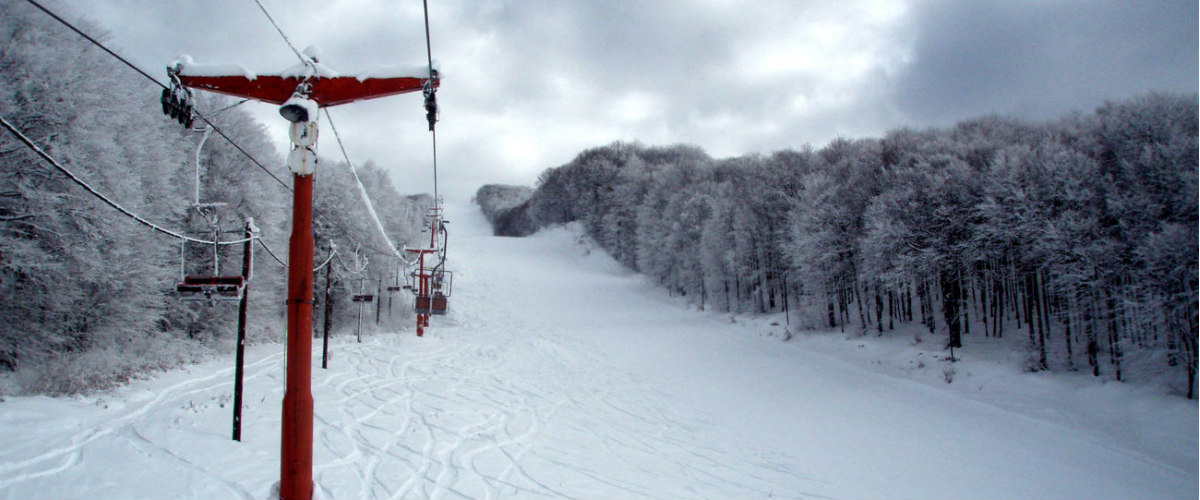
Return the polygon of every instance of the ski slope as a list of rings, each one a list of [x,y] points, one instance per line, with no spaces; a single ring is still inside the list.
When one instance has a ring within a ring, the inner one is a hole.
[[[1197,498],[1196,405],[1176,398],[1127,396],[1131,391],[1104,391],[1098,415],[1118,414],[1135,401],[1158,428],[1112,430],[1112,418],[1089,422],[1060,401],[1074,386],[1060,383],[1027,398],[1010,394],[1002,403],[866,367],[852,356],[802,336],[786,343],[762,333],[770,323],[691,310],[589,246],[575,227],[553,229],[522,239],[494,238],[475,206],[448,206],[450,266],[456,276],[450,316],[434,318],[423,339],[408,331],[364,337],[360,345],[352,335],[334,338],[330,370],[320,370],[319,343],[314,358],[316,496],[325,498]],[[169,373],[111,393],[84,398],[16,397],[0,403],[0,498],[266,498],[277,479],[284,354],[278,344],[248,349],[242,444],[229,440],[233,357]]]

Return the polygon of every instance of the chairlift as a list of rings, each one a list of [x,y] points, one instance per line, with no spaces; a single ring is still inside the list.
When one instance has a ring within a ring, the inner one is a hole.
[[[194,276],[184,276],[182,281],[175,286],[183,299],[206,300],[240,300],[244,291],[244,276],[207,276],[198,275]]]
[[[447,313],[448,305],[448,298],[450,297],[452,289],[453,273],[445,270],[440,270],[434,273],[434,278],[431,283],[433,291],[433,302],[432,304],[433,314],[444,315]]]
[[[186,240],[181,240],[180,259],[181,281],[177,283],[176,290],[182,300],[208,300],[210,307],[217,301],[241,300],[248,277],[240,275],[222,275],[220,271],[219,250],[221,234],[218,209],[228,205],[224,202],[200,202],[201,184],[200,153],[212,130],[209,126],[204,128],[204,133],[197,146],[195,156],[195,185],[193,209],[208,222],[212,237],[212,265],[210,274],[187,274]],[[190,90],[178,85],[177,75],[169,72],[172,79],[172,90],[179,99],[169,103],[165,92],[163,104],[165,111],[173,103],[184,102],[189,117],[192,109]],[[191,118],[187,118],[186,126],[190,127]]]
[[[431,274],[426,275],[429,279],[429,289],[427,294],[418,294],[414,303],[414,309],[417,314],[434,315],[446,315],[448,311],[448,299],[451,293],[452,281],[452,272],[436,269]]]
[[[404,289],[410,290],[415,294],[413,307],[417,317],[417,335],[422,336],[424,327],[429,326],[429,315],[447,315],[452,275],[445,271],[445,252],[446,230],[442,219],[440,196],[434,206],[427,209],[425,216],[426,223],[422,232],[429,233],[429,248],[405,248],[407,252],[416,254],[418,269],[409,275]],[[438,263],[432,267],[426,267],[425,254],[436,255]]]
[[[414,302],[414,309],[416,314],[421,315],[446,315],[448,310],[448,297],[441,292],[436,291],[429,295],[417,295]]]
[[[389,295],[397,293],[403,290],[408,289],[408,287],[402,287],[400,283],[400,270],[397,266],[394,276],[394,284],[385,287],[389,294]]]
[[[440,292],[434,292],[431,303],[430,313],[434,315],[446,315],[448,310],[448,302],[447,297]]]
[[[187,274],[186,241],[181,242],[180,252],[181,256],[181,279],[176,286],[176,290],[182,300],[207,300],[211,304],[217,301],[240,300],[244,292],[245,284],[245,277],[241,275],[220,275],[219,246],[219,220],[215,209],[227,205],[222,202],[214,203],[197,203],[192,206],[209,221],[212,231],[212,266],[210,274]]]

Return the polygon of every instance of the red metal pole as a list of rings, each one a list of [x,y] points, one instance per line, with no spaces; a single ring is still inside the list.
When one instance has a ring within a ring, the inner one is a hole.
[[[419,253],[418,295],[420,297],[426,297],[424,271],[424,252]],[[418,337],[423,337],[423,314],[418,310],[417,317],[417,333]]]
[[[293,226],[289,244],[289,262],[287,316],[287,373],[282,415],[281,476],[279,491],[280,500],[310,500],[312,495],[313,401],[311,390],[311,366],[313,289],[313,254],[312,213],[313,175],[293,174],[294,188]]]
[[[422,295],[429,298],[428,311],[432,308],[432,292],[429,279],[432,275],[424,273],[424,252],[421,253],[421,291]],[[436,228],[438,224],[438,209],[437,201],[435,198],[435,208],[429,215],[429,224],[430,240],[429,251],[436,251]],[[429,314],[427,312],[418,316],[418,321],[428,328],[429,325]],[[418,334],[421,335],[422,331],[419,327]]]

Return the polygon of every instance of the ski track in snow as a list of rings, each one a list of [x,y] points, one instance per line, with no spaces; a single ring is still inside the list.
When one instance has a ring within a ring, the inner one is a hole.
[[[582,252],[564,231],[546,241],[493,238],[474,207],[451,207],[456,231],[449,262],[458,277],[449,316],[434,318],[423,339],[411,331],[367,336],[358,344],[352,336],[334,337],[329,371],[320,369],[320,342],[314,342],[314,478],[319,498],[686,498],[820,498],[870,496],[1021,496],[1030,490],[1049,497],[1070,489],[998,489],[985,478],[961,491],[928,488],[907,469],[888,472],[878,456],[869,435],[840,447],[827,447],[822,432],[856,440],[850,411],[820,398],[822,387],[799,387],[755,401],[798,401],[773,416],[768,408],[741,408],[739,401],[701,405],[708,392],[687,390],[687,375],[670,379],[671,361],[654,355],[688,347],[656,336],[685,317],[703,344],[706,331],[724,332],[734,328],[688,311],[637,311],[645,295],[609,293],[600,304],[573,302],[579,286],[605,286],[628,275],[610,264],[596,263],[576,277],[538,275],[568,272],[553,261],[579,262]],[[244,443],[228,441],[229,410],[223,403],[232,389],[232,360],[213,362],[144,382],[96,399],[16,398],[0,405],[0,426],[33,431],[0,448],[0,498],[101,497],[257,498],[266,496],[278,473],[278,412],[283,390],[284,355],[277,346],[257,346],[247,352]],[[1133,452],[1102,443],[1086,444],[1146,469],[1188,474]],[[970,401],[957,409],[972,418],[1007,414]],[[935,449],[945,443],[920,429],[903,429],[915,433],[909,442]],[[716,365],[709,376],[689,383],[718,385],[727,378]],[[837,362],[809,362],[819,370],[848,370]],[[763,416],[766,423],[744,423],[728,415]],[[851,369],[840,378],[881,380]],[[895,383],[877,391],[908,390],[912,384]],[[879,417],[906,423],[903,411]],[[919,397],[942,401],[918,386]],[[859,461],[868,469],[841,471]],[[1015,421],[1034,421],[1028,416],[1011,414]],[[812,402],[817,413],[799,414]],[[778,433],[778,444],[761,436]]]
[[[223,485],[233,498],[252,498],[256,495],[208,470],[215,465],[196,464],[172,452],[169,446],[157,443],[146,437],[138,428],[144,417],[185,405],[183,401],[211,392],[231,380],[234,369],[230,367],[196,378],[186,379],[158,390],[157,394],[144,401],[130,400],[131,405],[111,416],[97,421],[92,428],[77,424],[78,432],[71,434],[57,434],[44,451],[30,458],[9,461],[5,454],[24,451],[19,448],[9,447],[0,453],[0,492],[7,491],[23,483],[49,477],[81,465],[89,448],[104,440],[123,441],[160,460],[177,462],[188,468],[203,472],[207,479]],[[245,379],[249,381],[264,376],[266,368],[276,368],[283,354],[273,354],[245,366]]]

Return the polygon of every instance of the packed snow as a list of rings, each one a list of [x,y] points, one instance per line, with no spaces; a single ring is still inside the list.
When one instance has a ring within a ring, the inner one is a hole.
[[[430,74],[430,67],[425,65],[387,65],[368,68],[360,72],[356,72],[357,78],[361,81],[374,78],[379,79],[404,78],[427,78]],[[438,72],[440,77],[446,76],[441,72],[438,60],[433,60],[433,70]]]
[[[183,55],[169,66],[176,69],[180,75],[187,76],[207,77],[218,76],[242,76],[249,80],[256,80],[258,75],[254,72],[239,64],[221,64],[195,63],[190,56]]]
[[[962,351],[963,360],[953,364],[933,345],[900,336],[849,338],[838,333],[786,334],[782,316],[744,317],[696,311],[594,249],[576,226],[557,227],[523,239],[494,237],[476,206],[449,206],[449,266],[456,278],[448,317],[435,317],[422,339],[407,331],[356,338],[348,334],[333,338],[330,369],[320,370],[320,343],[315,343],[313,389],[315,404],[314,477],[319,498],[1092,498],[1197,498],[1197,416],[1195,403],[1145,388],[1078,376],[1022,373],[1014,364]],[[279,428],[285,357],[280,345],[257,345],[247,351],[243,443],[230,440],[233,356],[135,382],[120,391],[76,398],[12,397],[1,403],[0,498],[265,498],[278,478]]]
[[[250,80],[255,80],[261,74],[250,70],[239,64],[195,63],[190,56],[182,55],[168,66],[178,70],[180,75],[189,76],[243,76]],[[427,65],[397,64],[372,67],[350,73],[361,82],[370,79],[413,78],[427,78],[431,69]],[[309,60],[292,65],[276,73],[260,73],[264,76],[278,76],[298,79],[311,77],[332,78],[339,77],[342,73],[314,60],[310,56]],[[433,70],[440,71],[438,63],[434,60]]]

